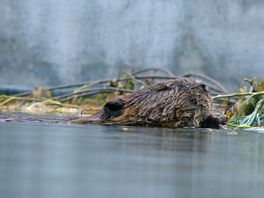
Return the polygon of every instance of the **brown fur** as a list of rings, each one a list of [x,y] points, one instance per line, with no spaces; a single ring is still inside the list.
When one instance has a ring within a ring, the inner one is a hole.
[[[130,94],[110,101],[105,104],[103,109],[90,117],[82,118],[74,122],[77,123],[95,123],[110,124],[133,125],[140,126],[163,127],[173,128],[192,127],[206,127],[207,120],[213,107],[211,98],[207,89],[206,85],[181,78],[182,79],[177,79],[163,82],[153,85]]]

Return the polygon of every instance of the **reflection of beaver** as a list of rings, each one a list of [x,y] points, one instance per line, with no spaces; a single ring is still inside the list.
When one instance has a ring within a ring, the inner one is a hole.
[[[105,104],[102,110],[88,118],[84,118],[74,121],[76,123],[93,123],[116,124],[142,126],[161,127],[175,128],[188,127],[207,127],[218,128],[219,124],[217,119],[209,115],[213,107],[211,98],[206,85],[201,83],[195,83],[187,79],[182,78],[173,80],[162,82],[137,91],[133,93],[110,101]]]

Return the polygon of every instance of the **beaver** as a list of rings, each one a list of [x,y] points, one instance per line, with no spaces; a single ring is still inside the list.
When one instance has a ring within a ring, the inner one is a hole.
[[[141,126],[154,127],[177,128],[192,127],[215,128],[219,128],[219,120],[211,114],[213,110],[213,103],[206,84],[195,82],[185,78],[173,79],[175,80],[164,81],[139,90],[129,95],[122,96],[118,98],[108,101],[100,111],[89,117],[82,118],[74,121],[74,123],[84,124],[87,123],[112,124]]]

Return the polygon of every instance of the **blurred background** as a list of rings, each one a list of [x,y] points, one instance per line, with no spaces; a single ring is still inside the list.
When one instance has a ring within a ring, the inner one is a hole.
[[[50,0],[43,1],[26,0],[0,0],[0,82],[1,86],[17,86],[29,88],[37,86],[49,86],[67,83],[72,83],[89,80],[114,77],[124,70],[152,67],[166,68],[176,74],[200,72],[210,76],[223,83],[230,90],[237,89],[243,77],[263,77],[264,47],[264,14],[263,9],[264,1],[260,0],[170,0]]]

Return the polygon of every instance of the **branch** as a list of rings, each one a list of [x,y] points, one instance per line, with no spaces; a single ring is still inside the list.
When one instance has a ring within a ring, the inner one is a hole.
[[[262,92],[257,92],[243,93],[237,93],[222,95],[213,96],[212,98],[214,99],[223,98],[237,97],[248,96],[263,95],[264,95],[264,91],[260,91]]]
[[[136,75],[140,73],[144,73],[150,71],[151,71],[158,72],[156,71],[162,72],[168,76],[171,77],[175,77],[173,73],[170,71],[165,69],[157,68],[149,68],[145,69],[139,70],[138,71],[131,73],[134,75]]]
[[[134,91],[130,90],[117,88],[108,87],[110,88],[93,89],[81,91],[73,93],[71,93],[56,97],[53,97],[52,100],[57,100],[61,102],[64,102],[72,99],[78,97],[82,97],[89,96],[101,93],[110,93],[118,91],[120,91],[128,93],[132,93]]]

